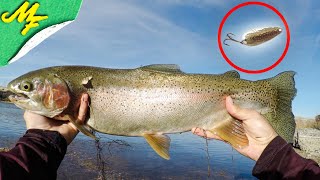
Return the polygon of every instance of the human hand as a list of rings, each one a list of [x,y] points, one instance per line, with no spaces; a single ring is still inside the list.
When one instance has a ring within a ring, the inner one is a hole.
[[[26,111],[24,114],[24,118],[26,122],[26,125],[27,129],[40,129],[45,130],[58,131],[66,140],[69,145],[78,133],[78,129],[69,121],[64,121],[48,118],[41,115],[40,115]],[[89,97],[88,94],[83,94],[81,98],[81,102],[80,104],[77,123],[84,123],[86,117],[86,113],[88,108],[88,101]]]
[[[233,117],[237,119],[242,121],[245,132],[249,142],[248,146],[241,148],[235,148],[238,152],[256,161],[258,160],[263,151],[267,146],[277,135],[277,134],[269,123],[261,114],[254,110],[241,108],[233,104],[232,98],[229,95],[226,99],[226,108],[229,114]],[[204,132],[201,128],[193,128],[192,131],[195,134],[200,136],[222,140],[220,137],[208,131]]]

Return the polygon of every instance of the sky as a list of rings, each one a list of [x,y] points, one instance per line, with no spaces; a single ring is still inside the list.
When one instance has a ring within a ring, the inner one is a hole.
[[[201,0],[84,0],[78,17],[76,21],[65,27],[47,39],[21,59],[5,67],[0,67],[0,86],[5,86],[9,82],[20,75],[44,67],[66,65],[84,65],[114,68],[133,68],[150,64],[178,64],[185,73],[204,73],[217,74],[234,69],[224,59],[219,50],[217,40],[218,27],[226,13],[235,6],[246,1]],[[284,59],[277,67],[265,73],[259,74],[252,74],[240,73],[242,78],[252,80],[258,80],[272,77],[281,72],[291,70],[297,72],[295,79],[298,92],[293,102],[293,113],[297,116],[313,118],[320,113],[320,85],[319,81],[320,73],[320,27],[320,2],[316,0],[293,0],[289,2],[285,1],[269,0],[264,2],[274,6],[285,18],[289,26],[291,38],[289,50]],[[285,31],[272,40],[256,47],[249,47],[229,41],[230,46],[222,46],[228,56],[234,63],[243,68],[254,69],[262,69],[273,64],[283,52],[287,34]],[[228,32],[234,33],[236,39],[242,40],[245,33],[249,31],[253,31],[263,27],[278,26],[284,28],[283,23],[275,13],[261,6],[248,6],[238,10],[228,18],[222,30],[222,41]]]

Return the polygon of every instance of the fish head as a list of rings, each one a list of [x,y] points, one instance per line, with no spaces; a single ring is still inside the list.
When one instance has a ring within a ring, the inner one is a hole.
[[[68,87],[65,81],[55,74],[51,74],[42,70],[37,70],[39,71],[34,71],[21,76],[14,80],[9,83],[7,87],[14,95],[10,95],[9,98],[10,101],[20,108],[48,117],[53,117],[63,112],[68,106],[70,98]]]

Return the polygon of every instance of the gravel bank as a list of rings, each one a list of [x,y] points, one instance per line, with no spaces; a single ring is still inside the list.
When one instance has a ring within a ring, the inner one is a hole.
[[[311,128],[304,128],[302,129],[297,129],[295,135],[295,139],[298,138],[298,143],[300,146],[301,150],[295,149],[299,154],[306,158],[315,160],[319,165],[320,163],[320,130],[315,129]]]

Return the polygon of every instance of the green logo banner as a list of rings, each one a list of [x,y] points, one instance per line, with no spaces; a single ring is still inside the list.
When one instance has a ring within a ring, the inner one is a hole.
[[[4,66],[17,60],[23,56],[45,39],[76,19],[76,18],[81,6],[82,0],[28,0],[24,1],[18,0],[0,0],[0,66]]]

